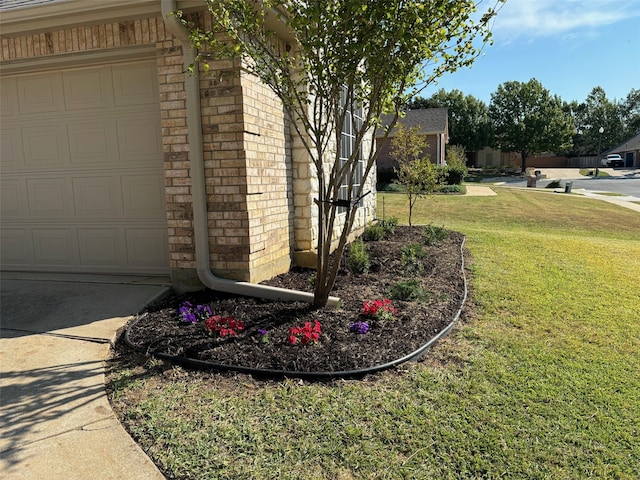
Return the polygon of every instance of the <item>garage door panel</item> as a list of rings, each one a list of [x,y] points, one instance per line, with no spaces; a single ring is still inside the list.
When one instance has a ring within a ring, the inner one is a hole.
[[[69,178],[61,177],[56,178],[45,178],[27,179],[27,188],[29,211],[31,217],[40,217],[49,218],[53,217],[64,218],[73,218],[74,212],[73,206],[71,182]]]
[[[66,67],[55,71],[4,76],[0,79],[2,102],[0,129],[2,180],[0,186],[1,256],[3,269],[57,272],[167,274],[169,267],[162,143],[156,62],[148,60],[112,65]]]
[[[87,119],[85,122],[72,124],[68,125],[67,129],[70,158],[71,163],[75,165],[102,165],[111,163],[114,164],[118,163],[118,155],[116,126],[114,120],[99,121],[92,119]]]
[[[0,132],[0,166],[3,170],[19,168],[24,165],[22,150],[22,144],[20,130],[16,128],[9,128]]]
[[[144,105],[149,104],[157,104],[159,99],[156,75],[156,69],[154,65],[150,64],[143,64],[139,65],[132,65],[120,66],[112,68],[113,76],[114,96],[115,104],[119,106]]]
[[[122,229],[114,228],[109,229],[101,228],[80,228],[77,233],[78,237],[80,260],[80,264],[85,267],[102,266],[106,266],[113,267],[118,266],[122,267],[126,266],[126,260],[123,256],[124,248],[124,238]]]
[[[113,106],[113,97],[110,73],[108,68],[98,68],[94,69],[85,69],[76,71],[63,72],[63,78],[65,109],[69,111],[88,109],[106,109]]]
[[[3,179],[0,183],[0,215],[4,218],[21,218],[28,215],[28,201],[25,186],[25,181],[22,179]]]
[[[148,114],[140,116],[129,116],[125,119],[117,120],[118,141],[120,157],[120,161],[124,163],[157,160],[158,156],[162,154],[162,145],[160,121],[155,115]]]
[[[155,228],[130,228],[126,230],[126,237],[128,260],[128,264],[137,267],[152,267],[161,263],[162,261],[166,262],[169,257],[168,250],[168,246],[163,229]]]
[[[125,217],[161,217],[165,215],[166,209],[164,190],[164,177],[159,175],[153,176],[131,175],[122,177],[123,206]]]
[[[52,228],[33,228],[32,233],[35,262],[40,265],[51,266],[68,266],[77,264],[77,248],[72,229]]]
[[[26,167],[35,167],[56,166],[68,164],[67,141],[66,127],[59,125],[43,125],[45,126],[23,127],[21,131],[22,135],[22,142],[24,158],[24,163]]]
[[[0,83],[0,104],[2,108],[0,108],[0,115],[3,117],[8,117],[17,115],[18,111],[17,102],[17,95],[16,78],[10,78],[1,82]]]
[[[122,218],[122,197],[119,179],[112,175],[100,175],[102,176],[82,177],[76,177],[72,179],[73,187],[73,200],[76,217],[89,219],[100,218],[108,218],[113,219]]]
[[[61,75],[58,73],[50,73],[37,75],[21,77],[17,84],[17,95],[20,114],[40,114],[50,112],[58,112],[63,110],[63,105],[61,91]]]
[[[8,268],[22,267],[25,265],[30,265],[34,263],[33,248],[30,229],[26,227],[24,228],[3,228],[0,232],[0,251],[2,264]]]

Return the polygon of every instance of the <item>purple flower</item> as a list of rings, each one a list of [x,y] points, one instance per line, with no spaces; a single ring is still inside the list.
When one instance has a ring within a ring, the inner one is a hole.
[[[265,336],[263,335],[267,335],[268,331],[265,329],[258,329],[257,331],[260,335]]]
[[[361,322],[360,321],[353,323],[350,327],[350,331],[359,334],[366,334],[369,329],[369,325],[365,322]]]
[[[210,307],[207,305],[198,305],[196,308],[196,314],[197,318],[201,320],[205,320],[212,316],[213,314]]]
[[[194,308],[192,304],[188,301],[184,301],[179,308],[179,313],[183,321],[189,323],[196,323],[201,320],[204,321],[211,317],[212,313],[211,308],[207,305],[198,305]]]

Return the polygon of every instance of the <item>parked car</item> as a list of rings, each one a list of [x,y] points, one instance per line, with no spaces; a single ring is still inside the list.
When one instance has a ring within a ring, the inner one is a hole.
[[[623,167],[624,165],[624,161],[620,154],[608,154],[607,157],[601,160],[602,166],[611,167]]]

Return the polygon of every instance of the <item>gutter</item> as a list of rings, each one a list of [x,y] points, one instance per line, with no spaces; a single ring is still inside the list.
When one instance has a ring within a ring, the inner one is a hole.
[[[228,293],[274,300],[299,301],[313,304],[314,297],[311,293],[226,279],[217,276],[211,271],[210,262],[207,208],[204,169],[202,126],[198,68],[192,76],[187,73],[187,68],[195,63],[196,53],[191,44],[188,33],[176,17],[170,14],[177,11],[176,0],[162,0],[161,5],[162,16],[168,31],[174,35],[182,45],[183,49],[189,153],[191,169],[194,240],[195,244],[197,275],[201,282],[209,289]],[[341,299],[335,297],[329,297],[327,306],[338,307]]]

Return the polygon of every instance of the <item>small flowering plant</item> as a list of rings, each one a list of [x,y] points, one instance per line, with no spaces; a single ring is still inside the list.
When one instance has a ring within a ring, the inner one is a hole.
[[[200,321],[204,321],[211,317],[213,313],[208,305],[198,305],[195,307],[188,301],[184,301],[179,308],[179,314],[183,322],[190,323],[197,323]]]
[[[269,333],[267,329],[261,328],[257,330],[258,336],[260,343],[269,343]]]
[[[359,321],[354,323],[350,326],[350,331],[354,333],[361,334],[366,334],[369,330],[369,324],[366,322],[363,322]]]
[[[238,332],[242,331],[246,328],[244,322],[236,320],[232,317],[223,317],[219,315],[209,317],[205,322],[205,325],[208,331],[213,335],[217,335],[222,338],[229,336],[237,336]]]
[[[318,342],[321,334],[321,323],[316,319],[313,324],[310,322],[305,322],[304,326],[292,327],[289,330],[288,343],[292,345],[297,345],[299,341],[303,345],[314,344]]]
[[[390,299],[381,299],[383,300],[366,301],[364,302],[361,314],[366,317],[372,317],[378,320],[392,320],[398,312],[392,305]]]

